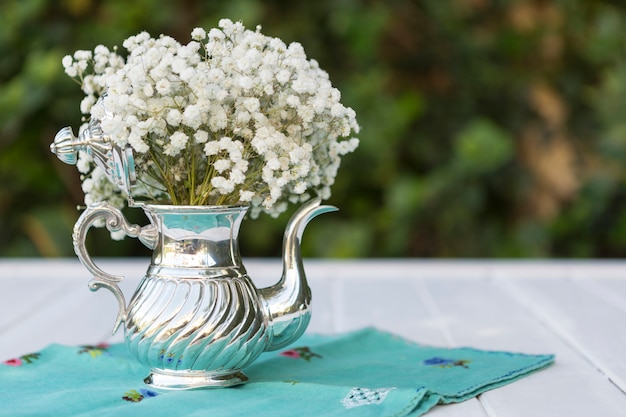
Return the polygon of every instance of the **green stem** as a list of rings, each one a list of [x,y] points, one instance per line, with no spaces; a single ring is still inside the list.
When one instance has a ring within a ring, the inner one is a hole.
[[[164,170],[159,163],[159,160],[154,153],[152,149],[150,149],[150,154],[153,161],[158,170],[160,175],[163,180],[163,183],[166,187],[172,201],[174,205],[178,204],[174,190],[171,183],[167,178],[166,174]]]
[[[189,204],[194,206],[195,202],[195,185],[196,173],[195,168],[196,170],[195,153],[193,147],[194,146],[189,143],[194,139],[190,138],[187,145],[187,150],[191,152],[191,157],[187,169],[187,176],[189,187]]]

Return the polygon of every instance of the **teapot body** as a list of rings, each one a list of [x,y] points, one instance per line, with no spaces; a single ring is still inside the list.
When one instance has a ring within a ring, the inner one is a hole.
[[[156,387],[174,389],[238,385],[248,379],[240,370],[255,360],[267,347],[267,323],[257,291],[244,269],[235,267],[223,268],[171,267],[164,269],[153,264],[149,268],[129,303],[124,324],[124,335],[127,346],[136,359],[152,370],[145,382]]]
[[[123,322],[125,341],[132,355],[152,371],[144,381],[153,387],[168,389],[185,389],[232,386],[246,382],[247,378],[240,370],[256,359],[268,346],[271,334],[266,304],[244,268],[238,246],[239,228],[247,210],[247,206],[187,206],[146,204],[141,206],[151,223],[147,226],[129,225],[119,210],[105,202],[88,207],[74,227],[74,242],[77,256],[95,277],[90,284],[91,289],[107,288],[117,296],[120,308],[114,332]],[[98,268],[87,254],[84,243],[90,225],[103,218],[110,231],[122,230],[127,236],[136,237],[153,250],[150,265],[127,306],[124,296],[117,284],[123,277],[108,274]]]
[[[242,263],[238,247],[238,231],[246,210],[246,206],[199,206],[145,205],[144,211],[158,231],[150,266],[127,306],[124,324],[124,335],[127,346],[137,360],[152,370],[145,382],[153,386],[174,389],[217,385],[224,386],[240,384],[247,379],[240,370],[258,357],[266,349],[268,326],[261,299]]]
[[[73,234],[74,248],[79,259],[94,277],[89,285],[91,290],[110,289],[120,304],[114,331],[123,323],[126,345],[138,361],[152,370],[145,382],[154,387],[166,389],[188,389],[237,385],[248,381],[242,370],[264,352],[283,348],[299,338],[307,328],[310,318],[311,293],[305,277],[300,251],[300,241],[305,225],[313,218],[322,213],[335,210],[333,206],[321,206],[318,198],[305,203],[288,221],[283,240],[283,274],[276,284],[265,288],[257,289],[245,269],[239,252],[238,233],[248,206],[189,206],[140,204],[151,223],[144,227],[129,224],[120,210],[104,202],[91,205],[84,211],[75,225]],[[136,238],[153,250],[150,265],[128,304],[118,284],[124,277],[106,273],[96,266],[86,250],[85,241],[89,227],[103,220],[110,231]]]

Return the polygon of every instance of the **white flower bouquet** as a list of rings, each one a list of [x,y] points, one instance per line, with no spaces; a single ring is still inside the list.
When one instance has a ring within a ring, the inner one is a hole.
[[[267,37],[259,31],[248,30],[241,24],[225,19],[208,32],[200,28],[193,29],[190,43],[183,45],[167,35],[154,39],[144,32],[126,39],[123,45],[129,54],[125,57],[99,44],[93,51],[78,51],[62,60],[66,73],[79,82],[85,95],[80,105],[82,113],[100,121],[103,132],[119,147],[132,146],[138,183],[132,190],[132,196],[171,204],[204,205],[250,204],[252,218],[263,212],[276,216],[285,210],[289,202],[305,201],[314,194],[325,199],[329,197],[342,156],[355,150],[359,139],[349,137],[359,130],[354,111],[340,103],[340,92],[330,84],[328,75],[315,60],[308,60],[301,45],[295,42],[288,46],[278,38]],[[80,152],[78,163],[86,204],[104,200],[121,207],[127,196],[114,186],[86,152]],[[94,105],[100,99],[103,105]]]

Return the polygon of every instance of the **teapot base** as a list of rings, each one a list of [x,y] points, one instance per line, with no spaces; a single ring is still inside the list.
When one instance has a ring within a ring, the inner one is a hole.
[[[245,374],[238,370],[228,373],[203,372],[199,371],[168,371],[153,369],[149,375],[144,379],[144,383],[156,389],[175,390],[185,390],[229,387],[243,384],[247,382],[248,378]]]

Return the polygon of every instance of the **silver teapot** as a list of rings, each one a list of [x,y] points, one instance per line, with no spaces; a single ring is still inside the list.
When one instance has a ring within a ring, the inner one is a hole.
[[[123,323],[126,345],[138,361],[152,370],[144,381],[153,387],[167,389],[185,389],[234,386],[249,380],[241,370],[252,362],[263,352],[283,348],[303,335],[310,319],[311,292],[305,277],[300,250],[300,242],[306,224],[317,215],[337,209],[332,206],[322,205],[318,197],[304,204],[290,219],[285,230],[283,244],[283,272],[277,283],[267,288],[257,289],[248,275],[241,259],[238,242],[239,228],[247,210],[247,206],[193,206],[161,205],[130,202],[131,206],[142,208],[150,223],[144,226],[130,224],[119,210],[107,203],[98,203],[88,206],[75,224],[73,235],[74,249],[80,260],[93,277],[89,284],[91,290],[106,288],[114,294],[120,305],[114,331]],[[90,258],[85,245],[85,238],[91,226],[102,219],[110,231],[123,231],[127,236],[136,238],[153,251],[151,263],[128,305],[118,283],[124,278],[102,271]],[[92,120],[77,139],[69,128],[61,129],[50,149],[65,163],[76,163],[78,149],[90,153],[96,163],[104,169],[108,177],[130,196],[130,189],[136,180],[131,148],[119,148],[101,130],[98,122]]]

